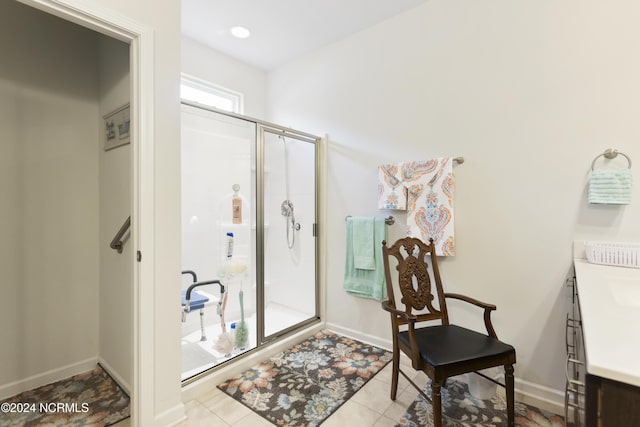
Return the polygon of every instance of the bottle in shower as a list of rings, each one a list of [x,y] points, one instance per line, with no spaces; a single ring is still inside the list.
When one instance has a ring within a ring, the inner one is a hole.
[[[232,199],[232,224],[242,224],[242,200],[238,194],[240,187],[238,184],[234,184],[232,188],[234,192]]]
[[[234,236],[233,232],[227,232],[226,234],[227,238],[226,253],[226,259],[228,260],[232,259],[233,253],[233,244]]]

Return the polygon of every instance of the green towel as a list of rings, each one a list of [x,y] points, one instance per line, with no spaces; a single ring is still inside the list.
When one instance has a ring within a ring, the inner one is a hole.
[[[374,257],[375,269],[371,270],[358,269],[355,265],[354,260],[354,238],[353,234],[354,228],[354,218],[347,218],[347,240],[345,271],[343,287],[349,293],[356,296],[373,299],[381,301],[387,298],[382,250],[382,241],[387,239],[387,228],[384,218],[376,218],[373,222],[373,227]]]
[[[588,202],[591,204],[612,204],[625,205],[630,204],[631,196],[632,175],[630,169],[597,169],[592,172],[588,194]]]
[[[356,269],[369,270],[375,270],[374,241],[374,218],[370,217],[353,217],[351,222],[352,226],[352,245],[354,260],[354,265]]]

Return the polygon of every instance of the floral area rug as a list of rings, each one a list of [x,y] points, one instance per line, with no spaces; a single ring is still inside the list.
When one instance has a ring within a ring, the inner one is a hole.
[[[61,426],[84,426],[101,427],[110,425],[129,417],[129,398],[114,380],[98,365],[94,370],[24,392],[1,402],[0,421],[0,426],[46,426],[50,427]]]
[[[330,415],[334,412],[392,359],[392,353],[333,333],[325,330],[284,352],[278,354],[271,358],[220,384],[218,388],[271,422],[277,425],[308,427],[318,426]]]
[[[441,397],[443,416],[443,426],[468,427],[498,427],[507,425],[506,401],[503,394],[498,392],[492,399],[484,400],[476,398],[469,393],[467,384],[451,379],[447,379],[446,387],[441,388]],[[565,427],[564,418],[552,413],[515,401],[515,425],[522,427]],[[432,407],[419,393],[418,396],[400,420],[396,427],[402,427],[433,426]],[[431,398],[430,381],[423,390]]]

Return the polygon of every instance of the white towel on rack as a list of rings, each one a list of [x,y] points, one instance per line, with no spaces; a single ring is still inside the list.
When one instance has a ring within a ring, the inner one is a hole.
[[[605,204],[626,205],[630,204],[632,184],[632,175],[630,169],[597,169],[592,171],[588,193],[588,202],[591,204]]]

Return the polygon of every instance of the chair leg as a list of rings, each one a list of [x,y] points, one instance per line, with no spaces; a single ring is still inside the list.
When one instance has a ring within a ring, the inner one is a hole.
[[[399,360],[400,358],[399,349],[396,347],[393,352],[392,367],[392,377],[391,392],[390,396],[391,400],[395,401],[396,399],[398,383],[399,375]]]
[[[505,383],[506,389],[507,411],[507,418],[508,416],[507,425],[510,427],[514,426],[515,413],[514,392],[514,369],[512,365],[505,365]]]
[[[441,384],[436,382],[437,381],[432,381],[431,385],[432,393],[431,399],[432,401],[433,419],[434,427],[442,427],[442,419],[441,396]]]

